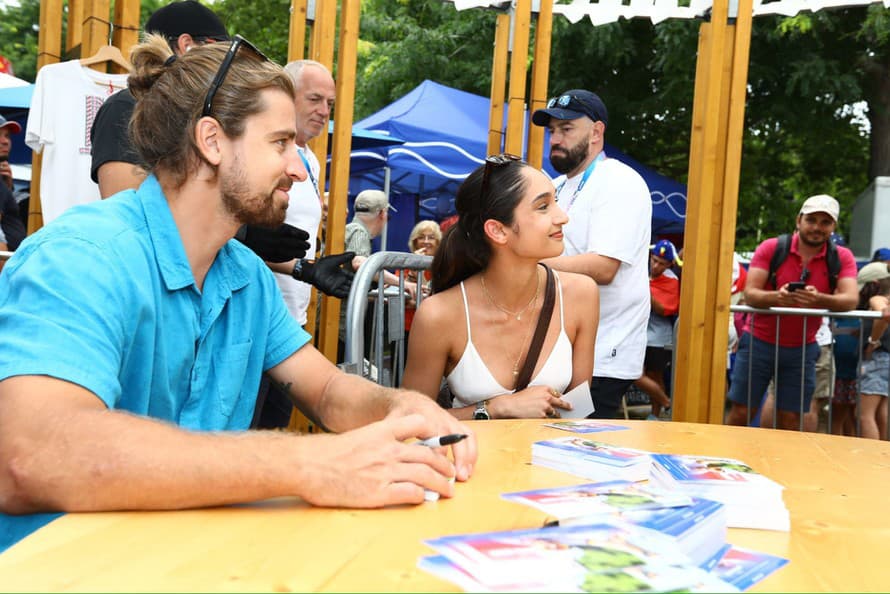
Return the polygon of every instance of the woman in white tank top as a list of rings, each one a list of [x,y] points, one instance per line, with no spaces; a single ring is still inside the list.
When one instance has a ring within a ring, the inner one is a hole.
[[[568,219],[555,200],[555,189],[546,175],[514,157],[501,155],[490,158],[467,178],[458,190],[455,203],[460,219],[444,236],[432,266],[433,295],[423,301],[414,318],[402,386],[437,398],[443,376],[447,381],[453,399],[451,411],[457,418],[545,418],[572,407],[559,396],[592,377],[594,345],[599,312],[598,286],[587,276],[562,271],[556,278],[556,301],[528,388],[515,392],[517,377],[525,361],[542,307],[547,273],[538,261],[560,255],[563,250],[562,228]]]

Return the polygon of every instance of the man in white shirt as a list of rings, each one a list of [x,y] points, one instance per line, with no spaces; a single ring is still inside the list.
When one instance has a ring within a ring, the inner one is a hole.
[[[308,233],[310,249],[307,258],[290,260],[278,263],[266,262],[276,274],[275,278],[291,314],[300,325],[305,325],[312,286],[305,281],[308,270],[314,270],[317,233],[322,216],[323,189],[318,186],[320,166],[316,156],[308,146],[308,142],[328,130],[328,122],[335,102],[335,83],[327,67],[313,60],[297,60],[286,65],[285,69],[293,80],[296,90],[297,132],[296,143],[300,157],[309,174],[306,179],[293,185],[289,194],[289,202],[285,222]],[[352,275],[350,265],[348,273],[341,268],[342,264],[351,262],[352,254],[341,254],[318,260],[318,265],[331,268],[329,272],[331,283],[316,285],[327,294],[340,298],[348,296]]]
[[[578,89],[568,91],[549,101],[547,107],[533,113],[533,124],[547,127],[550,132],[550,159],[554,169],[565,175],[555,180],[558,204],[570,217],[564,228],[565,246],[563,255],[546,261],[552,268],[589,275],[600,287],[600,309],[591,392],[595,410],[591,418],[613,418],[617,416],[622,396],[630,385],[642,375],[646,341],[646,330],[650,306],[648,282],[648,250],[651,232],[651,197],[646,183],[638,173],[616,159],[609,159],[604,152],[604,135],[608,119],[606,107],[596,93]]]
[[[343,299],[348,296],[353,276],[351,261],[354,254],[346,253],[321,258],[316,262],[315,254],[317,233],[322,216],[322,190],[318,185],[320,164],[307,143],[328,130],[328,122],[335,102],[335,83],[329,70],[321,63],[311,60],[297,60],[286,65],[285,70],[294,80],[297,135],[295,141],[300,158],[308,173],[307,179],[293,183],[290,191],[285,223],[308,233],[309,251],[306,258],[295,258],[280,262],[266,261],[272,271],[290,314],[301,326],[305,326],[313,284],[328,295]],[[264,382],[259,398],[262,402],[255,424],[261,428],[287,427],[294,407],[289,398],[275,386]]]

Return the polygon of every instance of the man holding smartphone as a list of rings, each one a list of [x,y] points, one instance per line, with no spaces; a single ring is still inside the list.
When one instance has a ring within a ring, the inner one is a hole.
[[[0,249],[14,251],[25,237],[26,233],[24,222],[19,212],[19,206],[13,194],[13,179],[11,167],[8,160],[12,145],[11,134],[18,134],[22,131],[21,127],[17,122],[6,119],[0,114]]]
[[[839,203],[827,194],[809,197],[802,205],[796,223],[797,232],[792,235],[787,256],[771,274],[773,256],[777,250],[779,238],[767,239],[757,247],[750,264],[744,292],[746,304],[756,308],[789,307],[846,311],[855,308],[858,302],[857,271],[854,255],[845,246],[828,246],[839,218]],[[815,385],[815,366],[820,350],[816,340],[816,334],[821,324],[821,316],[784,316],[779,325],[779,315],[756,315],[740,337],[728,398],[732,405],[725,422],[734,425],[747,425],[749,417],[755,416],[762,403],[763,396],[776,368],[775,386],[777,397],[777,428],[796,429],[800,424],[800,410],[808,411]],[[831,278],[827,258],[830,247],[836,250],[840,265],[836,280]]]

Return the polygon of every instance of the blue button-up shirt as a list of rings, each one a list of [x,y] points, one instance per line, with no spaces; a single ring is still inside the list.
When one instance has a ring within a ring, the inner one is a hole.
[[[202,291],[198,289],[172,214],[157,179],[152,175],[136,190],[127,190],[107,200],[74,208],[23,243],[0,275],[0,380],[17,375],[47,375],[80,385],[95,394],[109,407],[168,421],[195,430],[247,430],[252,418],[262,371],[279,364],[310,340],[288,313],[271,272],[255,254],[233,239],[222,247],[205,278]],[[0,515],[0,527],[10,519]],[[3,547],[3,533],[0,529],[0,551]]]

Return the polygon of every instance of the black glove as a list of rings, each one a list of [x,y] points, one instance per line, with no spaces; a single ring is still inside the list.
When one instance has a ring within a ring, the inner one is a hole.
[[[355,252],[346,252],[342,254],[323,257],[315,262],[299,261],[293,272],[294,278],[313,285],[327,295],[342,299],[348,297],[354,276],[351,261],[355,256]]]
[[[276,228],[271,228],[254,225],[246,225],[241,227],[235,237],[252,250],[263,260],[276,263],[286,262],[295,259],[299,260],[305,257],[310,246],[308,242],[309,234],[305,231],[288,224],[283,224]]]

